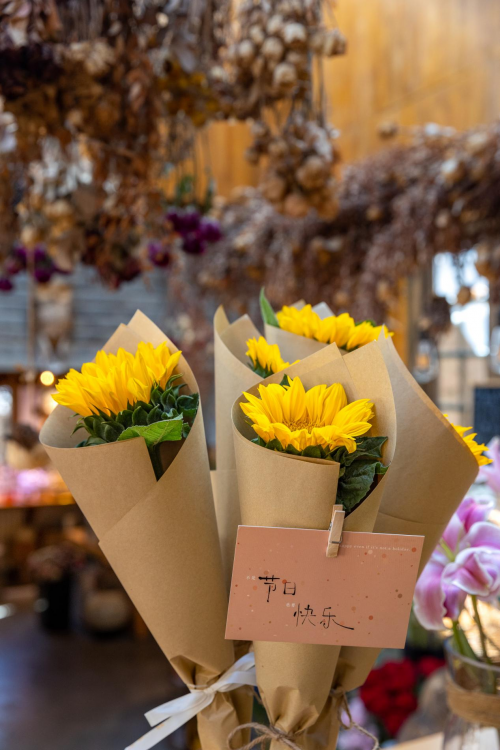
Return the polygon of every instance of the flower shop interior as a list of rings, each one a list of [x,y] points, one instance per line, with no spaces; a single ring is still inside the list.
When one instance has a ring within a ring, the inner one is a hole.
[[[404,648],[383,648],[360,683],[345,693],[338,737],[310,745],[286,726],[270,727],[269,697],[260,693],[258,662],[252,713],[256,746],[361,750],[407,744],[413,750],[500,749],[500,5],[497,0],[133,0],[0,0],[0,750],[125,750],[148,730],[145,713],[192,690],[172,649],[162,641],[118,569],[54,451],[40,433],[61,408],[78,413],[86,451],[100,451],[124,432],[158,421],[193,419],[199,400],[173,392],[167,413],[164,398],[172,382],[144,355],[141,367],[126,359],[118,367],[131,367],[124,406],[108,407],[110,394],[118,401],[119,381],[101,380],[98,416],[89,394],[111,360],[95,355],[141,311],[181,350],[199,387],[210,470],[221,470],[221,433],[217,387],[227,386],[218,361],[220,306],[231,323],[246,315],[266,341],[242,342],[240,359],[252,376],[239,393],[308,356],[269,349],[280,340],[268,331],[359,354],[378,337],[390,339],[425,402],[457,442],[473,454],[477,476],[454,501],[438,532],[414,592]],[[153,742],[165,750],[216,750],[194,713]],[[429,426],[406,420],[417,453],[422,443],[433,446],[434,461],[452,461]],[[92,492],[105,504],[113,473],[103,462]],[[223,557],[227,511],[215,501]],[[429,482],[422,503],[440,505],[442,493]],[[303,455],[325,460],[333,456],[310,441]],[[463,709],[464,694],[485,698],[477,710]],[[394,533],[426,534],[423,521]],[[201,629],[209,616],[201,604],[195,611]],[[156,372],[144,397],[143,371]],[[168,378],[178,361],[168,348]],[[146,410],[132,411],[130,391]],[[453,692],[449,687],[463,673],[465,682]],[[187,442],[195,436],[186,430],[175,439]],[[260,447],[269,438],[256,428]],[[227,745],[250,749],[249,740]]]

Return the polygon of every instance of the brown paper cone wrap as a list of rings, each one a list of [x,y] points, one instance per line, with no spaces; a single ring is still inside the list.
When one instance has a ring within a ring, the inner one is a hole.
[[[397,421],[396,451],[386,478],[380,509],[373,530],[382,533],[423,535],[425,539],[420,568],[424,567],[451,517],[477,475],[478,468],[476,460],[460,437],[418,385],[398,355],[391,339],[381,336],[376,343],[386,364],[393,390]],[[379,653],[378,649],[358,649],[351,647],[342,647],[333,683],[348,690],[358,687],[365,681]],[[269,337],[280,346],[282,356],[306,357],[310,347],[310,340],[269,326]],[[346,355],[343,358],[348,368],[352,359],[367,346]],[[324,350],[325,345],[313,342]],[[333,715],[333,724],[338,723]]]
[[[70,437],[76,419],[66,407],[58,406],[48,419],[41,432],[41,441],[98,536],[103,551],[137,609],[163,651],[185,683],[203,685],[214,681],[234,663],[233,643],[224,639],[227,604],[217,532],[201,406],[189,435],[160,480],[156,480],[147,448],[142,438],[100,446],[85,448],[74,448],[81,439],[80,433]],[[248,712],[243,710],[238,718],[235,707],[240,690],[217,695],[213,703],[198,715],[198,727],[203,750],[219,750],[224,747],[228,733],[240,723],[248,720]],[[155,325],[139,312],[127,326],[120,326],[106,346],[105,350],[116,352],[120,346],[134,353],[140,340],[158,344],[166,340],[172,352],[177,349]],[[182,357],[178,368],[191,392],[198,392],[195,379],[186,361]]]
[[[246,340],[261,336],[248,316],[244,315],[230,325],[222,305],[216,312],[214,319],[215,391],[216,447],[216,471],[213,479],[215,506],[226,584],[229,591],[235,549],[237,529],[241,521],[239,505],[231,416],[232,405],[242,392],[263,380],[248,365]]]
[[[396,450],[385,485],[380,508],[374,528],[376,532],[383,533],[424,535],[425,539],[420,568],[424,567],[451,517],[477,475],[478,467],[476,459],[455,430],[418,385],[398,355],[391,339],[381,337],[376,343],[385,361],[391,380],[396,408],[397,426]],[[375,661],[379,650],[342,648],[335,682],[348,690],[363,684]],[[347,365],[357,351],[343,357]]]
[[[328,529],[336,496],[339,465],[329,461],[291,456],[267,450],[251,442],[255,434],[245,420],[239,404],[245,397],[240,397],[232,409],[236,461],[242,522],[246,525]],[[286,732],[299,733],[298,742],[305,748],[318,747],[316,729],[312,729],[321,716],[323,721],[340,649],[336,647],[287,643],[256,642],[254,646],[258,684],[271,723]],[[265,383],[280,382],[285,371],[292,377],[299,375],[307,389],[318,384],[342,383],[350,401],[362,397],[374,398],[376,410],[380,407],[381,419],[391,444],[395,435],[395,416],[389,379],[383,360],[375,348],[357,360],[356,370],[369,364],[374,373],[370,392],[357,393],[354,380],[335,346],[329,347],[267,379]],[[359,507],[346,519],[345,528],[368,531],[374,526],[385,478]],[[258,393],[256,385],[249,392]]]

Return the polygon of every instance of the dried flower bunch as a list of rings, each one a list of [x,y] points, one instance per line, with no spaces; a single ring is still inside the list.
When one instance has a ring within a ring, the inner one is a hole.
[[[221,65],[211,70],[211,78],[225,96],[223,102],[224,111],[241,119],[261,117],[263,109],[279,103],[304,102],[311,97],[311,61],[313,57],[329,57],[344,53],[346,46],[345,39],[337,28],[327,28],[323,21],[325,3],[320,0],[266,0],[256,3],[251,0],[246,0],[235,7],[236,24],[228,29],[228,43],[221,53]]]
[[[257,298],[260,286],[265,285],[267,294],[275,309],[295,299],[303,298],[312,304],[326,300],[337,313],[347,310],[357,319],[390,320],[391,310],[397,299],[399,282],[417,268],[427,266],[436,253],[448,251],[459,257],[462,252],[474,247],[478,250],[477,269],[490,280],[492,300],[500,300],[500,215],[499,211],[500,163],[497,157],[500,146],[500,123],[462,133],[432,125],[413,131],[409,139],[357,164],[346,166],[338,190],[339,212],[333,221],[325,222],[312,215],[296,220],[279,215],[259,191],[248,189],[239,192],[220,209],[224,238],[210,264],[203,261],[196,277],[184,278],[184,282],[202,289],[207,300],[213,292],[227,307],[258,316]],[[445,326],[447,316],[442,304],[436,303],[430,313],[436,317],[436,326]]]
[[[344,52],[345,43],[338,29],[328,29],[322,19],[329,0],[269,0],[256,4],[247,2],[233,9],[230,0],[194,3],[188,0],[167,4],[161,0],[87,0],[63,5],[52,0],[3,0],[0,4],[0,170],[7,171],[7,185],[0,196],[1,260],[17,240],[29,249],[44,244],[58,267],[69,271],[77,259],[96,266],[103,281],[113,288],[138,276],[150,263],[166,266],[176,248],[198,255],[213,240],[200,228],[193,229],[188,239],[165,219],[165,204],[169,204],[172,182],[182,182],[189,168],[195,174],[197,133],[210,119],[224,117],[257,118],[252,159],[269,156],[269,172],[264,179],[263,190],[276,208],[296,218],[315,208],[324,218],[332,218],[336,210],[335,187],[331,172],[336,157],[332,144],[333,131],[324,126],[324,101],[314,94],[312,59]],[[279,122],[273,134],[264,122],[280,108]],[[207,185],[194,185],[193,195],[199,197]],[[13,283],[6,271],[1,284],[10,288]]]

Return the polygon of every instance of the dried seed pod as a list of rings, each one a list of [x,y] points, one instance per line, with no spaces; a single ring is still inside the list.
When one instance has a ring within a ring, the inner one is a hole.
[[[297,182],[306,190],[314,190],[324,186],[328,175],[328,169],[323,159],[317,156],[311,156],[306,159],[304,163],[297,172]]]
[[[344,37],[338,29],[332,29],[325,34],[323,46],[322,54],[327,57],[344,54],[346,50],[346,41]]]
[[[268,153],[271,158],[276,160],[283,159],[287,155],[288,151],[288,146],[286,141],[282,138],[274,138],[269,144],[268,149]]]
[[[272,203],[275,203],[282,200],[286,194],[287,190],[287,182],[284,178],[277,175],[269,174],[265,178],[260,187],[263,196]]]
[[[463,163],[458,158],[452,157],[442,162],[440,170],[440,175],[443,182],[450,187],[454,185],[462,179],[465,173],[465,168]]]
[[[252,42],[259,48],[264,42],[266,37],[264,30],[260,25],[255,24],[250,27],[248,31],[248,35]]]
[[[320,28],[311,33],[309,37],[308,45],[310,50],[315,54],[322,55],[325,45],[325,40],[327,32],[326,29]]]
[[[299,50],[305,49],[307,45],[307,30],[301,23],[288,23],[283,27],[282,36],[285,44],[292,49]]]
[[[277,88],[283,90],[289,90],[293,89],[297,82],[297,72],[295,67],[289,63],[284,62],[277,65],[273,74],[273,85]]]
[[[271,17],[268,22],[266,27],[266,31],[268,35],[273,36],[280,35],[282,31],[284,24],[284,19],[282,15],[276,14]]]
[[[272,37],[267,37],[265,41],[262,46],[262,55],[267,59],[275,62],[279,62],[282,60],[285,50],[283,43],[279,38],[275,36],[270,36]]]
[[[293,65],[301,72],[307,71],[309,67],[309,60],[307,54],[301,52],[295,51],[291,51],[287,53],[285,61]]]
[[[287,195],[284,201],[284,205],[283,209],[285,214],[291,217],[298,218],[306,217],[310,209],[309,203],[305,197],[299,193],[294,192]]]
[[[263,139],[268,137],[270,132],[269,127],[263,120],[257,120],[253,122],[251,128],[251,132],[254,138]]]
[[[237,49],[237,57],[241,64],[247,67],[251,64],[255,57],[256,51],[255,47],[252,41],[248,39],[245,39],[238,44]]]

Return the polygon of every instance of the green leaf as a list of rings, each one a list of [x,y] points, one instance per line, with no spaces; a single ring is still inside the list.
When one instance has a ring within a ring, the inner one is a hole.
[[[384,473],[388,469],[379,462],[371,460],[358,460],[345,467],[345,473],[339,480],[337,492],[337,502],[342,504],[347,511],[352,511],[366,496],[369,492],[376,475]]]
[[[302,451],[302,455],[307,457],[316,458],[323,458],[321,448],[320,446],[308,446]]]
[[[287,374],[285,374],[282,379],[279,385],[283,387],[290,387],[291,385],[289,377]]]
[[[387,437],[367,437],[365,438],[357,438],[357,450],[350,454],[346,452],[342,457],[341,462],[346,465],[351,465],[354,461],[367,459],[378,460],[382,459],[382,447],[387,440]]]
[[[279,327],[279,323],[275,313],[271,305],[267,299],[265,295],[264,287],[262,287],[260,293],[259,300],[261,313],[263,322],[274,327]]]
[[[118,436],[119,441],[131,439],[137,437],[144,437],[148,449],[162,442],[169,441],[176,441],[182,439],[183,425],[183,421],[181,416],[172,419],[156,422],[150,425],[136,425],[127,429]]]
[[[155,407],[151,404],[140,400],[135,403],[135,408],[139,407],[143,409],[148,413]]]
[[[156,406],[151,410],[147,416],[147,424],[151,424],[161,420],[162,416],[163,409],[161,404]]]
[[[134,411],[132,417],[132,423],[134,426],[139,425],[147,425],[147,412],[139,405]]]
[[[98,437],[90,437],[85,441],[80,442],[77,447],[86,447],[106,444],[106,441]]]
[[[254,364],[253,360],[249,357],[248,367],[249,365],[250,369],[264,379],[273,373],[266,368],[262,367],[258,362]]]
[[[125,428],[132,426],[132,420],[133,412],[130,410],[122,410],[117,416],[116,421],[120,424]]]
[[[268,449],[275,451],[283,452],[283,447],[280,441],[276,438],[266,443],[265,446]]]
[[[183,438],[187,438],[191,429],[191,425],[185,422],[184,421],[182,428],[182,436]]]

